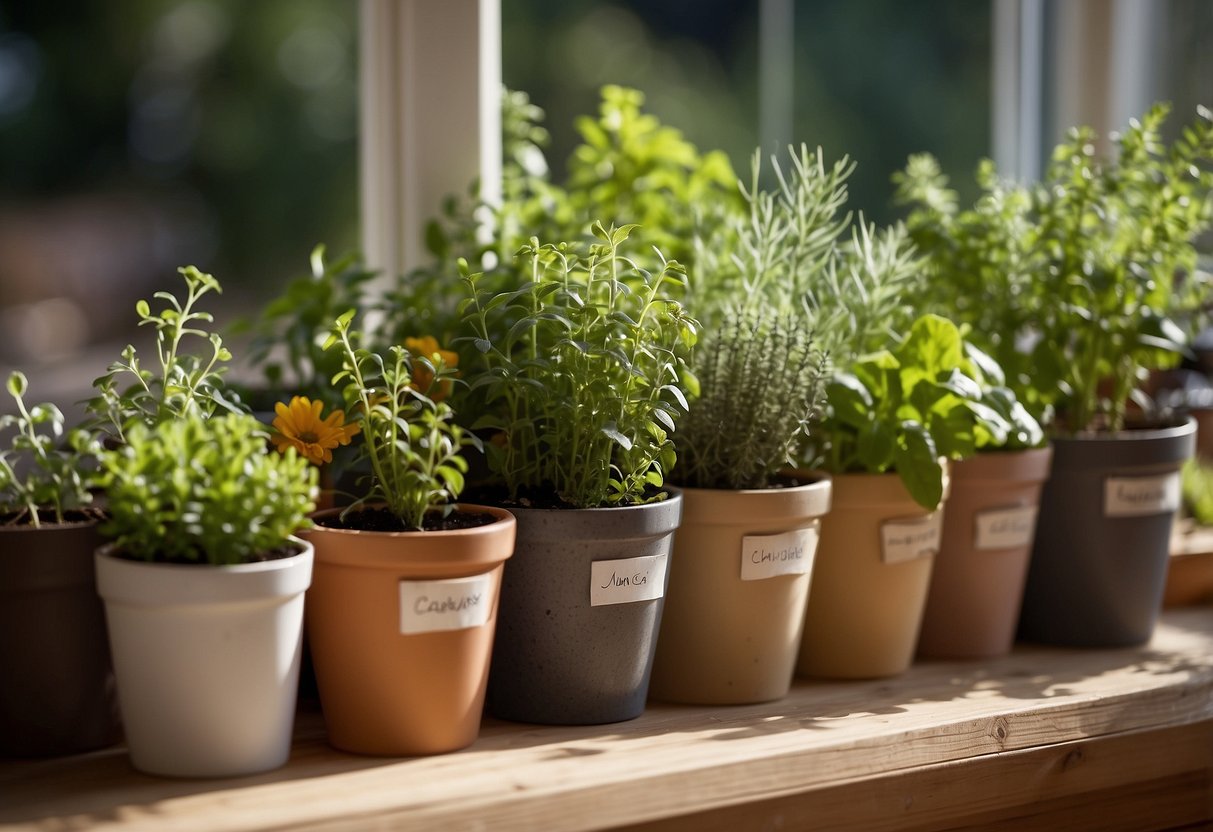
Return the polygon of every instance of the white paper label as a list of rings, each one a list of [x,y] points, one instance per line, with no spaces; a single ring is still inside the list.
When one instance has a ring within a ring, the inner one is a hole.
[[[1179,509],[1181,498],[1180,476],[1177,471],[1159,476],[1142,477],[1109,478],[1105,480],[1105,517],[1127,517],[1171,513]]]
[[[774,535],[745,535],[742,540],[741,577],[743,581],[761,580],[783,575],[797,575],[811,572],[819,537],[818,524],[815,520],[811,527],[797,529]]]
[[[492,603],[492,573],[463,578],[427,581],[404,580],[400,582],[400,633],[409,634],[466,629],[484,625],[489,619]]]
[[[974,548],[978,550],[997,550],[1027,547],[1032,541],[1038,509],[1034,505],[1010,508],[989,510],[976,514],[976,530]]]
[[[667,564],[667,555],[661,555],[626,559],[591,562],[590,606],[601,606],[651,600],[663,597]]]
[[[938,552],[940,542],[942,513],[937,511],[925,517],[902,520],[885,521],[882,525],[882,549],[883,559],[886,564],[891,564],[929,556]]]

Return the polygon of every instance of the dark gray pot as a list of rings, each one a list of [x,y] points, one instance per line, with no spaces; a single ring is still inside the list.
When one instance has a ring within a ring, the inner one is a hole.
[[[1178,426],[1127,430],[1120,433],[1055,439],[1051,473],[1042,490],[1037,530],[1019,624],[1019,638],[1075,647],[1120,647],[1140,645],[1151,638],[1161,605],[1168,565],[1173,511],[1158,511],[1138,516],[1108,516],[1105,490],[1110,479],[1159,477],[1175,473],[1194,450],[1195,422],[1190,419]]]
[[[681,519],[682,497],[674,491],[666,501],[641,506],[571,510],[511,509],[518,521],[515,552],[505,566],[487,697],[487,711],[500,718],[531,723],[573,725],[618,722],[638,717],[644,710],[669,572],[672,536]],[[658,556],[666,556],[665,580],[658,599],[599,606],[590,606],[591,562]]]
[[[23,757],[56,756],[92,750],[114,744],[120,736],[115,690],[103,606],[94,586],[94,551],[101,542],[95,522],[38,528],[0,526],[0,755]]]

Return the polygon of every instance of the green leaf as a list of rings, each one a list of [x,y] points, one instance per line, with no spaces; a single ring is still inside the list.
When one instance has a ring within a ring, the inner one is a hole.
[[[884,422],[872,421],[859,430],[857,441],[857,458],[867,471],[877,473],[885,471],[893,461],[893,455],[896,442],[893,433]]]
[[[626,451],[630,451],[634,445],[630,439],[618,430],[616,423],[612,421],[600,428],[601,432],[610,438]]]
[[[901,478],[912,498],[922,507],[933,511],[940,505],[943,492],[943,475],[935,445],[930,435],[922,425],[911,422],[901,424],[901,437],[894,450],[894,467]]]
[[[19,371],[14,371],[10,373],[7,382],[7,389],[10,395],[16,399],[22,397],[26,392],[28,385],[27,379],[25,375]]]

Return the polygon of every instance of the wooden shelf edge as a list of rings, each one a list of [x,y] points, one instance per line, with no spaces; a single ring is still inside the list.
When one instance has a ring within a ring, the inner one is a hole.
[[[986,663],[923,663],[898,679],[853,683],[798,682],[787,699],[765,705],[713,708],[653,704],[642,718],[625,724],[587,727],[538,727],[486,721],[479,741],[465,751],[433,758],[379,759],[342,754],[326,745],[319,713],[301,713],[292,759],[285,769],[252,778],[216,781],[167,781],[133,773],[122,749],[55,761],[0,763],[0,829],[246,830],[396,827],[400,829],[600,829],[665,821],[675,818],[797,799],[827,802],[864,784],[931,783],[932,772],[956,765],[996,769],[1021,758],[1053,761],[1059,748],[1091,742],[1146,744],[1183,726],[1205,725],[1213,719],[1213,609],[1167,611],[1151,645],[1133,650],[1086,651],[1020,646],[1010,656]]]

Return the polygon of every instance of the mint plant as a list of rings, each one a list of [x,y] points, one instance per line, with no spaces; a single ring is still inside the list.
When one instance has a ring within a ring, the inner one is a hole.
[[[151,426],[136,421],[125,431],[125,444],[101,454],[101,475],[110,517],[101,531],[114,540],[120,556],[138,560],[190,564],[230,565],[266,559],[288,544],[288,535],[307,526],[317,493],[316,469],[291,449],[284,454],[269,452],[267,430],[250,414],[225,414],[208,419],[193,410]]]
[[[1034,446],[1043,441],[1043,433],[1010,392],[991,383],[999,380],[995,365],[986,356],[965,348],[960,331],[950,320],[928,314],[914,322],[905,340],[894,348],[865,355],[833,375],[826,388],[827,408],[821,430],[814,436],[815,450],[824,468],[833,473],[896,471],[913,499],[925,508],[934,510],[943,498],[943,471],[940,458],[959,459],[972,455],[979,447]]]
[[[91,488],[95,483],[97,457],[102,447],[96,437],[83,430],[73,430],[64,435],[64,415],[54,404],[44,403],[27,406],[24,399],[29,382],[23,373],[14,370],[7,379],[6,388],[16,405],[17,413],[0,415],[0,434],[12,430],[11,445],[6,449],[0,449],[0,526],[29,525],[37,529],[45,522],[60,524],[67,522],[73,513],[87,510],[92,502]]]
[[[382,501],[405,529],[422,530],[428,515],[435,512],[444,517],[448,515],[463,488],[467,464],[461,453],[469,446],[480,447],[479,440],[454,422],[454,412],[445,401],[436,401],[430,392],[440,390],[453,378],[453,370],[443,363],[440,350],[429,356],[411,354],[407,348],[394,344],[384,356],[357,345],[362,335],[350,329],[355,312],[350,310],[338,318],[324,346],[341,356],[342,368],[333,379],[333,385],[342,384],[346,406],[361,430],[361,451],[371,468],[370,489],[343,512],[343,517],[371,502]]]
[[[186,283],[186,297],[183,302],[168,292],[156,292],[153,297],[165,301],[166,307],[154,314],[148,301],[140,300],[136,306],[141,326],[153,327],[156,332],[157,362],[153,370],[143,365],[133,345],[126,346],[120,360],[111,364],[107,373],[93,383],[99,394],[89,401],[87,407],[93,418],[93,425],[123,442],[129,429],[136,422],[151,426],[164,421],[194,415],[209,417],[219,408],[240,413],[240,407],[226,398],[222,391],[223,365],[232,359],[219,334],[205,331],[199,325],[213,322],[213,315],[197,309],[198,302],[210,292],[221,293],[221,286],[214,277],[190,266],[178,269]],[[199,355],[183,351],[186,340],[203,340],[207,346]]]
[[[641,503],[664,498],[661,487],[677,456],[670,435],[687,404],[683,386],[693,393],[695,386],[685,361],[697,337],[697,325],[675,297],[685,286],[685,273],[678,263],[666,260],[658,271],[644,270],[620,251],[635,226],[605,228],[595,223],[596,243],[587,248],[570,243],[542,244],[535,238],[518,253],[527,279],[503,292],[483,289],[483,274],[465,274],[464,322],[476,361],[469,363],[465,379],[483,414],[471,427],[494,435],[486,447],[490,469],[499,478],[511,500],[538,498],[580,508]]]
[[[1197,120],[1169,147],[1160,136],[1169,108],[1158,104],[1118,138],[1115,158],[1106,160],[1095,157],[1095,133],[1088,128],[1073,129],[1055,151],[1041,184],[1031,188],[1001,182],[988,161],[977,172],[982,194],[973,208],[962,212],[933,160],[914,157],[898,179],[900,200],[915,207],[909,221],[916,242],[929,259],[936,307],[971,325],[975,338],[1007,368],[1008,382],[1030,409],[1050,422],[1054,431],[1070,433],[1123,427],[1130,399],[1151,406],[1137,391],[1148,369],[1170,366],[1186,346],[1187,331],[1201,325],[1208,278],[1197,271],[1194,240],[1213,220],[1213,114],[1199,107]]]

